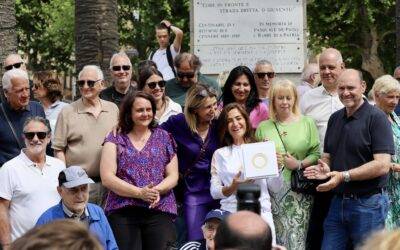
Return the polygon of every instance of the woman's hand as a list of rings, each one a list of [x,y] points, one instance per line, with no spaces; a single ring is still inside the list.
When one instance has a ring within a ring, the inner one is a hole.
[[[155,184],[151,183],[150,184],[142,188],[141,187],[140,194],[140,199],[141,199],[151,204],[160,199],[160,195],[158,191],[152,187],[154,187],[154,185]]]
[[[284,156],[284,158],[285,166],[290,169],[293,170],[297,169],[299,165],[299,161],[289,153],[286,153]]]
[[[396,163],[391,163],[391,170],[394,172],[400,172],[400,165]]]
[[[241,171],[239,171],[234,177],[232,181],[231,185],[224,187],[223,187],[222,191],[223,195],[227,197],[231,195],[236,192],[237,188],[238,188],[239,184],[246,183],[251,183],[255,181],[251,179],[240,180],[241,175]]]
[[[284,154],[278,153],[276,153],[277,161],[278,165],[278,169],[280,170],[283,169],[283,168],[285,164]]]

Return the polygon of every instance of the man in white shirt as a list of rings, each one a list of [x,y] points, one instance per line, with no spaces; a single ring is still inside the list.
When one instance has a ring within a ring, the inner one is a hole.
[[[0,170],[0,242],[4,250],[8,249],[11,242],[21,236],[27,231],[35,226],[36,221],[42,213],[50,207],[55,205],[60,201],[60,197],[56,190],[58,183],[58,174],[65,168],[65,164],[58,159],[46,155],[46,147],[50,140],[51,135],[49,122],[41,117],[31,117],[26,120],[23,129],[25,147],[18,156],[5,163]]]
[[[314,63],[310,63],[305,66],[302,73],[301,78],[302,82],[297,86],[297,90],[299,99],[308,91],[316,87],[320,81],[319,71],[318,64]]]
[[[300,100],[300,106],[301,112],[305,115],[312,117],[315,121],[318,129],[321,149],[323,149],[325,135],[328,121],[331,115],[338,110],[344,107],[339,98],[337,92],[337,80],[345,68],[345,67],[341,53],[337,50],[333,48],[328,48],[321,53],[319,60],[319,72],[321,79],[322,85],[306,92]],[[307,246],[311,249],[321,249],[321,246],[323,234],[323,223],[329,209],[330,201],[332,197],[332,193],[317,193],[315,196],[313,209],[311,215],[307,240]]]
[[[176,72],[173,63],[175,56],[180,52],[183,35],[183,31],[177,27],[173,26],[169,21],[163,20],[160,24],[156,26],[156,35],[157,41],[159,45],[159,49],[150,55],[149,59],[155,62],[157,65],[158,70],[162,73],[164,80],[167,81],[176,77]],[[170,34],[171,30],[175,35],[173,43],[171,45],[169,44]]]

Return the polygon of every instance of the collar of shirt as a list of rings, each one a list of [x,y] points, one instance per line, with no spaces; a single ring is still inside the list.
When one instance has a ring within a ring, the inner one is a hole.
[[[317,88],[320,88],[322,94],[325,95],[333,96],[337,96],[337,93],[333,94],[329,93],[322,84],[320,87]]]
[[[57,100],[57,101],[50,105],[49,109],[53,109],[57,107],[60,103],[60,100]]]
[[[37,167],[37,163],[34,162],[30,159],[28,157],[25,153],[24,150],[26,149],[22,149],[20,155],[22,160],[25,164],[26,166],[34,168],[36,170],[41,170]],[[43,172],[45,169],[45,167],[49,167],[50,165],[48,160],[48,156],[46,154],[45,158],[46,157],[45,163],[43,169],[41,171]]]
[[[77,113],[89,113],[88,108],[83,103],[83,99],[81,98],[76,102],[78,102],[77,109]],[[99,98],[99,99],[101,106],[101,112],[108,112],[112,110],[109,110],[108,106],[104,103],[105,101]]]
[[[70,218],[74,219],[78,218],[78,216],[71,211],[65,206],[63,202],[62,203],[62,208],[65,214]],[[80,222],[81,221],[85,220],[89,217],[89,213],[87,207],[86,207],[84,211],[79,217]]]
[[[367,112],[368,106],[370,106],[367,99],[363,98],[364,102],[351,116],[347,117],[347,112],[346,108],[344,108],[344,112],[343,117],[345,119],[351,119],[349,118],[359,119]]]

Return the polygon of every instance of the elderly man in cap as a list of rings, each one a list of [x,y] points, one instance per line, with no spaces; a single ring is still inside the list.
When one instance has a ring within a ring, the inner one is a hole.
[[[102,209],[98,206],[94,204],[88,203],[89,197],[89,184],[94,182],[80,166],[71,166],[61,171],[58,178],[59,185],[56,189],[61,197],[60,203],[50,208],[41,215],[36,224],[36,225],[40,225],[48,223],[54,220],[69,218],[86,224],[91,232],[98,237],[104,248],[109,250],[114,249],[118,249],[113,233]]]
[[[180,250],[203,250],[201,249],[208,250],[214,250],[215,248],[214,243],[214,239],[216,231],[218,227],[222,220],[230,214],[230,212],[224,210],[218,209],[214,209],[209,212],[206,216],[204,220],[204,223],[202,227],[203,237],[204,235],[204,240],[200,241],[192,241],[188,242],[181,247]]]

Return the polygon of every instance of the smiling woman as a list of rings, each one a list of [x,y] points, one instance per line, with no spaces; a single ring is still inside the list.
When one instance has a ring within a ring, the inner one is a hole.
[[[106,138],[102,153],[100,168],[102,183],[110,190],[105,209],[107,214],[117,242],[120,249],[165,249],[174,242],[176,237],[173,223],[173,219],[177,212],[176,202],[172,189],[177,183],[178,177],[178,169],[175,143],[171,136],[165,131],[156,127],[154,115],[156,111],[156,105],[152,96],[140,91],[135,93],[129,93],[122,103],[118,126],[122,131],[114,136],[111,132]],[[157,242],[152,238],[157,233]]]

